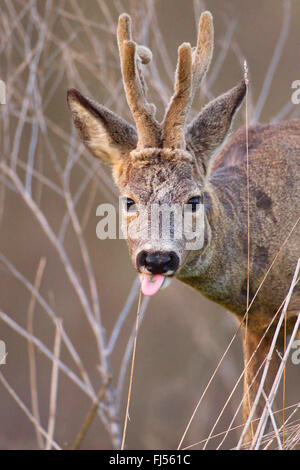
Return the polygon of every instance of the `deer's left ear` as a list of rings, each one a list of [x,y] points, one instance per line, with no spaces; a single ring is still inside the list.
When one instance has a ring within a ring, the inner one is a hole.
[[[185,137],[187,148],[193,151],[196,157],[200,159],[203,166],[206,171],[212,154],[223,142],[229,131],[235,114],[241,104],[246,93],[246,86],[244,80],[238,84],[238,85],[207,104],[199,114],[190,124],[187,129]]]
[[[108,164],[113,165],[123,156],[127,154],[137,146],[137,134],[135,128],[122,118],[106,108],[91,100],[85,97],[77,89],[69,89],[67,95],[67,99],[69,107],[72,113],[74,123],[79,133],[81,139],[93,155]]]

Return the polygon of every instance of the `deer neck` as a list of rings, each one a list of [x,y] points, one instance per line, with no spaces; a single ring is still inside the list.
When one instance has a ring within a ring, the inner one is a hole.
[[[207,183],[204,195],[205,217],[205,224],[204,245],[201,250],[189,252],[185,263],[177,278],[192,287],[210,299],[237,313],[238,310],[244,311],[244,299],[241,299],[241,286],[247,273],[247,252],[246,248],[247,242],[247,222],[245,218],[245,205],[243,199],[237,202],[229,185],[224,187]],[[242,265],[246,269],[241,269]]]

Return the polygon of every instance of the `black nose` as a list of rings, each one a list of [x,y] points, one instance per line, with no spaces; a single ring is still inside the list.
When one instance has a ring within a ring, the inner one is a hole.
[[[159,251],[155,252],[151,252],[143,251],[138,254],[137,259],[137,267],[139,268],[143,267],[147,269],[150,273],[155,274],[164,274],[170,271],[175,272],[179,265],[179,258],[175,252],[161,252]]]

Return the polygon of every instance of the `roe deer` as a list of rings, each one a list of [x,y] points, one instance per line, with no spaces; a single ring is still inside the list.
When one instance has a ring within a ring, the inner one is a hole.
[[[200,18],[197,45],[193,50],[188,42],[179,46],[174,93],[161,124],[155,117],[155,106],[147,101],[142,66],[151,60],[151,52],[145,47],[137,45],[132,39],[130,18],[127,14],[120,15],[118,27],[118,41],[123,79],[127,100],[135,122],[136,128],[109,110],[72,89],[68,90],[68,103],[80,137],[92,154],[112,167],[113,177],[125,201],[124,208],[127,224],[135,222],[135,236],[129,234],[127,241],[134,266],[140,274],[143,294],[154,295],[166,280],[175,277],[235,314],[244,329],[243,342],[245,364],[254,356],[246,370],[244,383],[245,391],[243,404],[244,420],[246,420],[260,383],[262,365],[270,348],[276,321],[267,329],[287,294],[300,253],[300,224],[296,224],[300,211],[300,119],[272,125],[256,125],[248,129],[248,161],[245,127],[236,132],[220,151],[216,152],[228,135],[234,117],[246,94],[245,78],[230,90],[208,103],[191,123],[187,124],[187,117],[196,91],[210,64],[213,50],[213,26],[211,13],[205,11]],[[189,207],[193,219],[200,211],[204,216],[199,236],[202,244],[196,249],[188,249],[183,239],[174,238],[174,222],[169,238],[152,240],[138,235],[147,221],[153,204],[172,206]],[[291,331],[300,308],[300,290],[297,284],[290,302],[287,314],[287,332]],[[277,351],[272,356],[264,392],[269,393],[280,361],[280,356]],[[266,403],[263,397],[256,408],[254,418],[259,418]],[[283,332],[278,341],[277,350],[283,349]],[[259,287],[275,257],[275,262],[258,292]],[[146,217],[139,217],[142,206],[146,211]],[[244,440],[252,439],[249,429]],[[250,243],[248,236],[249,219],[250,223]],[[251,308],[245,316],[250,301]]]

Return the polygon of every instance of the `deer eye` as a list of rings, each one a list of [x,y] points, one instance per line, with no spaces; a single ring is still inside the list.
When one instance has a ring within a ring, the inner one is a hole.
[[[124,201],[124,206],[126,211],[129,212],[136,212],[137,210],[137,206],[134,200],[128,197],[126,197],[122,200]]]
[[[188,210],[194,213],[199,209],[199,207],[203,200],[202,196],[194,196],[187,201],[186,206]]]

